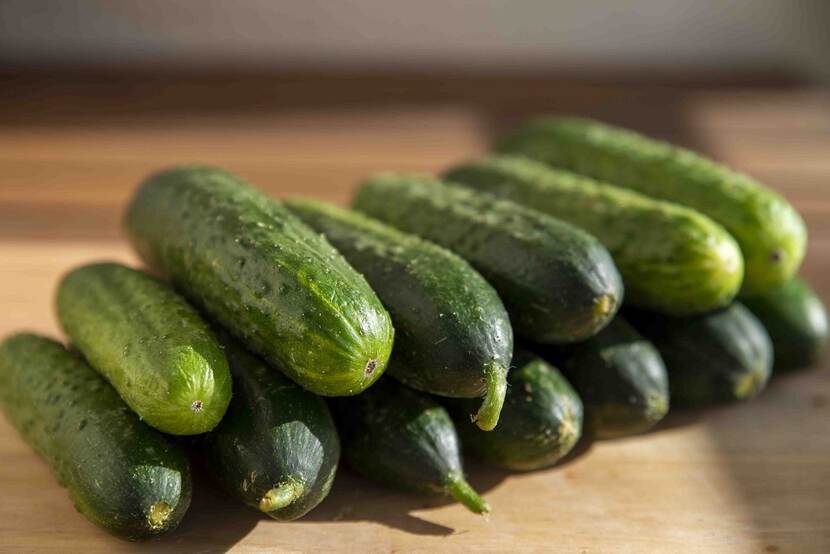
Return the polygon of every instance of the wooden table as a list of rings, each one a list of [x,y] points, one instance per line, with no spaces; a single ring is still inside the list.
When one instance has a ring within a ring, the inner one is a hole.
[[[481,79],[282,76],[271,78],[236,76],[133,78],[94,75],[72,76],[0,74],[0,336],[20,328],[58,335],[51,304],[56,280],[68,267],[99,258],[136,262],[119,234],[119,213],[134,186],[149,172],[176,163],[200,161],[228,167],[274,195],[312,195],[343,204],[360,177],[377,170],[398,169],[431,172],[484,151],[493,133],[523,115],[536,111],[579,112],[634,126],[697,148],[761,178],[784,192],[806,216],[811,244],[803,273],[830,302],[830,104],[825,90],[734,83],[727,87],[609,85],[585,80],[569,84],[546,78]],[[486,494],[494,511],[481,518],[443,500],[404,495],[364,482],[343,469],[329,498],[307,518],[293,523],[275,523],[232,501],[198,474],[191,510],[178,532],[153,545],[132,545],[112,538],[80,517],[47,468],[0,416],[0,551],[115,552],[413,551],[434,552],[830,552],[830,373],[809,371],[777,379],[762,397],[744,405],[670,416],[657,430],[642,437],[585,445],[570,460],[551,470],[513,475],[467,462],[471,482]]]

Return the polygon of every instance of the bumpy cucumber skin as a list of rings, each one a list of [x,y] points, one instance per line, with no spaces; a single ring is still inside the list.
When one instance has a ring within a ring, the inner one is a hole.
[[[726,309],[704,315],[687,318],[672,318],[648,312],[626,311],[627,315],[634,325],[659,351],[668,371],[672,403],[677,406],[693,407],[746,400],[758,395],[766,386],[772,371],[773,355],[771,340],[760,322],[745,306],[736,302]]]
[[[62,485],[66,487],[78,511],[93,523],[122,538],[133,540],[153,538],[175,529],[189,507],[191,495],[190,470],[184,454],[163,436],[141,422],[106,381],[79,358],[54,341],[33,334],[17,334],[6,339],[0,346],[0,401],[7,417],[28,444],[48,463]]]
[[[613,439],[643,433],[651,428],[668,413],[670,401],[669,377],[662,359],[656,348],[646,340],[628,323],[618,315],[603,331],[585,342],[562,349],[549,349],[543,353],[557,363],[582,400],[585,411],[585,425],[595,439]]]
[[[773,345],[775,371],[784,371],[812,366],[818,362],[827,348],[828,338],[828,318],[826,308],[818,296],[803,279],[796,277],[790,281],[758,295],[745,297],[742,302],[761,322],[769,334]]]
[[[450,416],[445,409],[429,396],[386,378],[362,394],[349,399],[334,399],[333,404],[336,422],[342,442],[344,462],[355,471],[367,478],[395,488],[421,493],[451,493],[452,483],[460,479],[463,483],[463,470],[458,437]],[[489,507],[476,495],[471,507],[480,512],[489,511]]]
[[[486,395],[491,371],[497,371],[496,379],[505,380],[513,349],[513,337],[508,314],[494,289],[466,262],[448,250],[356,213],[311,200],[288,200],[285,205],[308,225],[325,236],[368,281],[390,313],[397,333],[388,372],[394,377],[415,389],[443,396],[472,398]]]
[[[299,518],[318,505],[328,494],[334,479],[340,454],[340,445],[335,426],[324,400],[303,389],[247,352],[223,332],[218,335],[225,347],[235,385],[234,397],[226,415],[217,428],[202,438],[204,461],[213,477],[231,494],[246,504],[267,513],[272,518],[283,521]],[[276,508],[268,503],[267,497],[275,491],[286,491],[289,497]]]
[[[319,395],[334,396],[358,394],[382,375],[390,354],[394,333],[389,315],[367,283],[325,239],[308,228],[278,202],[268,199],[238,178],[217,168],[187,165],[152,176],[140,186],[128,209],[125,226],[135,248],[147,264],[170,276],[173,282],[191,301],[236,335],[244,344],[303,387]]]
[[[470,422],[469,412],[473,407],[470,400],[449,400],[445,401],[454,420],[465,454],[469,454],[489,464],[516,471],[529,471],[551,466],[567,454],[577,442],[582,433],[583,405],[575,391],[557,369],[543,360],[524,351],[517,351],[509,377],[509,387],[499,426],[491,432],[483,432]]]
[[[805,225],[797,212],[783,197],[749,177],[691,152],[632,132],[585,119],[569,117],[544,117],[529,121],[499,142],[496,148],[500,152],[524,155],[558,167],[570,170],[641,192],[647,195],[692,207],[724,226],[739,243],[745,262],[745,272],[742,294],[756,294],[783,282],[795,275],[804,256],[807,238]]]
[[[362,185],[354,199],[355,208],[400,229],[420,236],[452,250],[464,258],[490,282],[503,300],[517,334],[541,343],[562,343],[582,340],[594,334],[610,321],[622,302],[623,292],[621,279],[608,251],[594,238],[583,231],[551,217],[490,195],[455,187],[449,187],[434,179],[408,175],[385,174],[372,177]]]
[[[622,275],[627,303],[671,315],[688,315],[707,312],[727,305],[737,294],[743,278],[743,260],[737,243],[721,226],[695,211],[680,205],[658,200],[566,171],[554,169],[539,162],[516,156],[494,156],[454,168],[445,174],[445,179],[516,202],[581,227],[599,239],[610,252]]]
[[[59,284],[56,302],[58,317],[64,330],[92,367],[104,375],[123,399],[147,424],[169,434],[184,435],[204,433],[215,427],[223,416],[231,397],[231,380],[228,365],[223,352],[207,325],[193,308],[165,285],[146,274],[115,263],[98,263],[77,268],[66,275]]]

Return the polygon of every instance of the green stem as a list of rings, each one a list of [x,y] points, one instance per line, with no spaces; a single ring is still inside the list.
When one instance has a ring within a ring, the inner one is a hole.
[[[479,428],[485,431],[490,431],[494,429],[498,422],[507,391],[507,368],[492,361],[485,369],[485,378],[486,392],[481,405],[477,413],[472,416],[472,420],[476,423]]]
[[[269,513],[283,508],[289,505],[299,498],[303,493],[304,487],[299,481],[293,480],[288,480],[283,483],[269,490],[262,498],[259,504],[259,508],[262,512]]]
[[[448,493],[471,511],[478,514],[482,514],[490,512],[490,505],[482,498],[478,494],[466,481],[462,475],[458,472],[452,472],[447,477],[445,487]]]

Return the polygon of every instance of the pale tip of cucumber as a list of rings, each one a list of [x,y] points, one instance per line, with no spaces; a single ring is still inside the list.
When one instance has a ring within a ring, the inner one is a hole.
[[[478,514],[485,514],[491,511],[489,504],[469,485],[460,473],[455,472],[448,475],[445,485],[447,492],[454,498],[471,511]]]
[[[150,528],[154,530],[162,529],[167,521],[173,509],[167,502],[160,501],[151,505],[147,514],[147,520]]]
[[[259,510],[266,513],[272,512],[287,507],[299,498],[303,493],[304,488],[302,484],[295,480],[289,480],[269,490],[261,499],[259,503]]]
[[[367,376],[371,375],[374,372],[378,365],[378,360],[373,358],[366,363],[364,370],[364,374]]]
[[[575,445],[581,434],[581,424],[577,419],[572,410],[567,410],[558,427],[559,442],[560,446],[563,451],[568,451]]]
[[[490,431],[494,429],[498,422],[505,398],[507,390],[507,368],[503,365],[492,362],[485,369],[485,378],[486,391],[481,406],[476,414],[471,415],[471,419],[482,431]]]
[[[737,400],[748,399],[756,395],[762,388],[766,379],[766,372],[759,368],[748,373],[742,376],[733,383],[733,395]]]
[[[661,395],[653,395],[647,400],[646,413],[645,413],[647,420],[653,424],[665,417],[669,410],[669,406],[668,399]]]
[[[594,300],[593,311],[594,315],[597,317],[605,316],[610,314],[614,311],[616,303],[614,295],[604,294]]]
[[[194,400],[190,406],[191,411],[196,413],[200,412],[203,408],[203,401],[201,400]]]

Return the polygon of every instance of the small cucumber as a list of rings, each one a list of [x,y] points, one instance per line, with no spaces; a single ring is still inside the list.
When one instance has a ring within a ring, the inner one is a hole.
[[[166,286],[146,274],[115,263],[98,263],[78,268],[68,273],[59,284],[57,296],[57,314],[63,329],[91,366],[105,377],[129,406],[148,424],[166,433],[184,435],[204,433],[216,426],[224,414],[231,397],[231,380],[227,361],[220,347],[207,325],[193,308]]]
[[[774,369],[783,371],[811,366],[817,363],[826,349],[828,340],[828,316],[824,305],[818,296],[805,281],[797,277],[790,281],[758,295],[745,297],[742,301],[761,322],[769,334],[773,344],[774,360]]]
[[[456,167],[444,175],[448,180],[508,199],[581,227],[595,236],[607,247],[623,277],[627,303],[673,315],[704,313],[728,304],[739,291],[743,274],[743,260],[736,242],[722,227],[694,210],[672,203],[656,200],[632,191],[606,184],[521,157],[495,156]]]
[[[368,179],[357,192],[353,205],[359,210],[392,225],[403,231],[415,234],[452,250],[468,261],[493,285],[506,306],[515,330],[518,334],[541,343],[557,343],[578,341],[593,335],[613,317],[622,301],[623,292],[621,279],[607,250],[594,238],[583,231],[551,217],[490,195],[444,185],[439,181],[425,177],[387,174]]]
[[[191,485],[189,466],[182,451],[161,434],[142,423],[106,381],[79,358],[54,341],[31,334],[18,334],[5,339],[0,346],[0,402],[8,419],[26,441],[49,465],[61,484],[66,487],[78,511],[93,523],[118,536],[132,540],[152,538],[169,532],[176,528],[190,505]],[[45,514],[30,514],[35,517]]]
[[[288,377],[314,393],[327,396],[353,395],[371,385],[384,371],[392,346],[393,328],[388,314],[368,284],[323,237],[312,231],[278,202],[269,199],[236,177],[222,170],[198,166],[185,166],[154,175],[143,183],[129,205],[125,227],[135,248],[148,265],[168,275],[176,287],[198,306],[274,367],[282,369]]]
[[[514,358],[514,367],[510,372],[508,392],[499,426],[491,432],[483,433],[472,424],[468,415],[471,405],[469,400],[449,400],[445,401],[454,420],[464,451],[490,464],[512,470],[527,471],[551,466],[567,454],[580,438],[582,429],[583,407],[579,398],[566,380],[555,368],[544,361],[523,351],[519,351]]]
[[[618,316],[599,334],[584,342],[561,349],[547,349],[544,354],[558,363],[565,375],[582,399],[586,415],[586,425],[595,439],[619,438],[645,432],[662,419],[669,410],[669,381],[664,363],[657,349],[640,335],[631,325]]]
[[[402,382],[419,390],[443,396],[471,398],[485,396],[482,405],[473,411],[477,425],[486,431],[494,428],[498,420],[506,389],[507,370],[512,356],[513,338],[508,316],[501,301],[491,286],[466,262],[448,250],[363,216],[312,200],[289,200],[285,205],[308,225],[325,236],[367,280],[390,313],[397,334],[389,368],[390,374]]]
[[[497,144],[499,152],[523,155],[658,198],[694,208],[724,226],[739,243],[745,262],[745,272],[742,293],[754,295],[794,277],[804,255],[806,246],[806,230],[802,219],[793,207],[782,197],[751,178],[689,151],[622,129],[585,119],[569,117],[542,117],[528,122]]]
[[[202,438],[204,461],[212,475],[232,495],[248,505],[258,509],[275,519],[285,521],[301,517],[320,503],[328,494],[336,472],[340,451],[337,432],[324,400],[306,391],[246,352],[227,335],[220,332],[219,336],[225,346],[235,385],[234,396],[227,414],[217,428]]]
[[[447,411],[429,396],[409,388],[390,379],[384,379],[364,393],[353,398],[334,400],[336,420],[343,445],[344,460],[351,468],[365,477],[396,488],[421,493],[447,493],[475,513],[490,512],[490,507],[465,480],[456,431]]]
[[[678,406],[693,407],[716,403],[744,400],[754,397],[764,389],[771,374],[773,357],[771,340],[761,324],[746,307],[736,302],[724,310],[689,318],[672,318],[647,312],[631,311],[627,313],[635,327],[654,344],[661,354],[668,371],[672,402]]]

